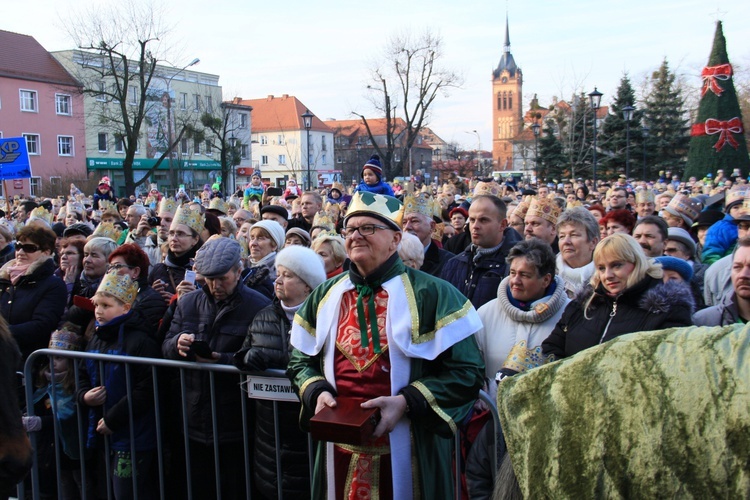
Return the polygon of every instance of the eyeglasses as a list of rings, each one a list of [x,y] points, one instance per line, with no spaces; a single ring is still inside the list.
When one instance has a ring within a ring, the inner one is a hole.
[[[352,237],[356,231],[362,236],[369,236],[374,234],[378,230],[383,230],[390,229],[389,227],[380,225],[372,224],[367,224],[357,227],[353,227],[349,226],[342,229],[342,234],[347,238]]]
[[[128,269],[132,269],[137,266],[133,266],[121,263],[118,263],[114,264],[109,264],[107,267],[107,272],[114,271],[120,272],[118,271],[125,268]]]
[[[169,237],[185,238],[190,237],[193,235],[191,234],[180,231],[169,231],[168,234]]]
[[[34,253],[40,250],[40,247],[36,245],[32,244],[24,243],[17,243],[15,246],[16,250],[23,250],[25,254],[26,253]]]

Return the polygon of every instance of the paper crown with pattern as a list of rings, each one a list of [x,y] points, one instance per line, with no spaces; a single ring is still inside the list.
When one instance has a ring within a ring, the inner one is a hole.
[[[174,198],[164,197],[159,204],[158,211],[159,213],[166,212],[174,214],[176,211],[179,205],[177,201]]]
[[[199,234],[203,231],[205,223],[205,216],[201,213],[199,209],[192,209],[187,205],[183,205],[176,210],[170,230],[175,230],[178,225],[182,224],[187,226],[197,233]]]
[[[33,209],[30,213],[29,217],[42,220],[48,223],[46,224],[51,224],[52,218],[52,214],[43,207],[40,206]]]
[[[513,370],[517,372],[522,373],[545,364],[554,360],[554,355],[544,356],[542,352],[542,347],[538,346],[532,349],[527,347],[526,341],[522,340],[517,343],[511,350],[502,367]]]
[[[527,212],[527,216],[537,216],[555,225],[557,224],[557,220],[562,211],[561,207],[552,199],[548,198],[537,198],[532,199]]]
[[[325,228],[327,230],[333,230],[335,226],[333,219],[325,212],[318,212],[314,217],[312,227],[316,227],[317,226]]]
[[[688,226],[691,226],[694,221],[698,216],[702,208],[701,203],[681,193],[677,193],[672,199],[665,210],[674,216],[682,218]]]
[[[111,209],[116,208],[116,204],[113,202],[109,200],[108,200],[103,199],[99,200],[99,209],[100,209],[102,213]]]
[[[122,233],[121,229],[113,224],[108,222],[104,222],[99,224],[95,229],[91,237],[103,237],[111,239],[116,242],[118,241]]]
[[[642,189],[635,192],[636,204],[643,203],[655,203],[655,195],[653,191],[648,189]]]
[[[124,303],[132,305],[136,298],[139,289],[138,282],[131,279],[129,275],[120,275],[115,272],[111,272],[105,274],[97,290],[97,293],[105,293],[114,297]]]
[[[69,201],[66,205],[66,213],[69,213],[74,212],[82,215],[84,213],[85,209],[85,208],[82,203],[78,202]]]
[[[424,194],[415,195],[408,195],[404,197],[403,206],[404,204],[404,215],[414,213],[421,214],[433,220],[438,217],[441,211],[439,205],[431,196]]]
[[[743,202],[747,193],[750,191],[750,186],[746,185],[743,185],[734,187],[727,192],[725,196],[725,207],[727,211],[733,207],[733,206]]]
[[[403,214],[403,205],[399,200],[391,196],[359,191],[354,195],[347,211],[345,222],[352,216],[369,216],[377,218],[388,224],[392,228],[400,231],[402,226]]]
[[[527,195],[524,200],[520,202],[511,214],[517,216],[523,220],[524,220],[528,211],[531,201],[531,197]]]
[[[208,209],[212,210],[216,210],[226,215],[228,209],[227,203],[219,197],[215,197],[210,201]]]
[[[476,185],[473,192],[473,196],[485,195],[489,195],[497,197],[500,197],[501,191],[501,186],[495,181],[493,180],[488,182],[486,181],[479,181]]]
[[[77,326],[67,323],[60,328],[51,333],[48,349],[72,351],[81,351],[84,349],[86,341],[84,336],[80,335],[76,330]]]

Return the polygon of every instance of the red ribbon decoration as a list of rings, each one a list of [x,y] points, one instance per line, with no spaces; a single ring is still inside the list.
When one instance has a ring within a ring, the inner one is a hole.
[[[703,68],[701,75],[703,80],[703,86],[701,92],[701,96],[702,98],[709,89],[719,96],[724,92],[723,87],[719,86],[716,80],[727,81],[733,74],[733,69],[730,63],[714,66],[710,66]]]
[[[742,123],[739,117],[735,117],[727,121],[722,121],[715,119],[707,119],[705,123],[694,124],[691,129],[691,135],[696,136],[720,134],[716,143],[713,147],[718,153],[727,142],[737,150],[739,144],[732,134],[740,134],[744,131]]]

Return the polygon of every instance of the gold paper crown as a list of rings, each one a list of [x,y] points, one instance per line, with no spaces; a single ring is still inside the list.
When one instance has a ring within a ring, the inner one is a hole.
[[[118,227],[111,223],[107,222],[105,223],[100,223],[93,232],[92,237],[105,237],[113,240],[117,242],[122,234],[122,230]]]
[[[561,207],[551,199],[547,198],[534,198],[532,201],[527,212],[527,216],[537,216],[555,225],[556,225],[558,218],[562,211]]]
[[[69,213],[74,212],[82,215],[83,214],[85,209],[82,203],[69,201],[66,205],[66,212]]]
[[[655,195],[653,191],[648,189],[643,189],[636,191],[635,195],[636,203],[655,203]]]
[[[481,181],[478,182],[475,187],[473,193],[474,196],[485,195],[489,195],[497,197],[500,197],[501,189],[499,184],[493,180],[489,182]]]
[[[312,227],[319,226],[324,228],[327,230],[334,230],[335,224],[333,220],[327,213],[323,212],[318,212],[314,217]]]
[[[393,228],[400,231],[402,226],[403,214],[403,205],[399,200],[391,196],[359,191],[353,197],[346,215],[346,220],[355,215],[369,216],[373,216],[387,222]]]
[[[702,208],[700,203],[683,194],[680,193],[674,196],[666,208],[667,211],[673,215],[682,217],[688,225],[691,225],[698,216]]]
[[[515,209],[511,214],[517,216],[523,220],[525,218],[529,208],[530,204],[530,197],[526,197],[529,199],[525,199],[519,203]]]
[[[211,200],[208,208],[210,209],[219,211],[225,214],[227,213],[227,205],[221,198],[217,197],[212,199]]]
[[[159,213],[164,212],[168,212],[174,214],[179,206],[178,202],[173,198],[164,197],[161,201],[158,209]]]
[[[538,346],[532,350],[528,348],[525,341],[522,340],[513,346],[508,356],[501,367],[506,368],[522,373],[545,364],[554,360],[554,356],[550,355],[545,357],[542,352],[542,347]]]
[[[743,214],[750,214],[750,190],[748,190],[745,194],[745,195],[742,206],[742,210]]]
[[[97,293],[105,293],[113,296],[124,303],[132,305],[135,300],[139,289],[138,282],[131,279],[129,275],[118,275],[115,271],[105,274],[97,290]]]
[[[187,226],[199,234],[203,231],[205,223],[205,216],[201,213],[199,209],[192,210],[188,205],[183,205],[176,210],[174,218],[169,230],[175,230],[178,224],[182,224]]]
[[[59,329],[52,332],[48,348],[52,349],[72,351],[82,351],[85,346],[85,337],[74,331],[75,326],[71,324],[66,324]]]
[[[432,197],[422,194],[414,196],[410,195],[405,196],[403,201],[404,207],[404,215],[413,213],[417,213],[426,216],[432,220],[441,212],[436,206],[436,204]]]
[[[583,205],[584,204],[580,201],[576,200],[577,201],[569,202],[568,202],[566,206],[566,210],[571,209],[577,207],[582,207]]]
[[[39,207],[35,208],[30,212],[30,217],[32,217],[43,220],[49,224],[51,224],[52,218],[52,214],[43,207]]]
[[[346,194],[346,192],[345,188],[342,183],[338,182],[333,182],[333,183],[330,190],[335,189],[339,190],[342,195]]]
[[[747,192],[750,190],[750,186],[746,185],[734,187],[726,193],[725,200],[725,207],[728,207],[732,204],[736,202],[743,202]]]
[[[108,210],[112,209],[116,207],[115,203],[109,200],[105,200],[103,199],[99,201],[99,208],[102,212],[102,213]]]

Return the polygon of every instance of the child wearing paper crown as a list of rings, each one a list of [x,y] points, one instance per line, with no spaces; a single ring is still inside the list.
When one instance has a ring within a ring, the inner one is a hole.
[[[355,191],[367,191],[373,193],[394,196],[394,193],[391,187],[387,183],[382,180],[382,167],[379,156],[374,153],[363,167],[361,175],[362,179]]]
[[[78,403],[91,407],[87,445],[103,453],[103,436],[109,436],[110,442],[114,498],[133,498],[133,453],[136,456],[138,498],[149,497],[150,473],[156,446],[156,430],[151,369],[147,366],[134,364],[129,367],[131,395],[128,399],[126,369],[122,363],[102,363],[87,359],[79,371]],[[160,357],[160,350],[145,327],[147,323],[139,311],[132,309],[138,290],[138,284],[127,275],[109,273],[104,276],[92,300],[95,307],[95,332],[88,345],[87,352],[125,356]],[[133,427],[129,429],[129,410],[133,416]],[[135,450],[131,450],[131,432],[135,445]]]
[[[80,457],[78,418],[78,405],[76,404],[74,358],[54,356],[46,363],[40,365],[36,373],[34,383],[36,390],[33,395],[34,416],[24,417],[24,422],[28,431],[37,431],[36,448],[42,494],[54,496],[54,492],[47,489],[56,482],[55,446],[59,445],[60,469],[61,474],[57,483],[63,498],[82,498],[80,479]],[[48,348],[62,351],[82,351],[85,344],[85,338],[80,335],[78,326],[68,323],[52,333]],[[88,497],[93,497],[93,474],[87,474],[86,488]],[[90,456],[86,456],[88,470],[93,470],[93,464],[89,463]],[[58,431],[58,441],[55,443],[55,427]]]

